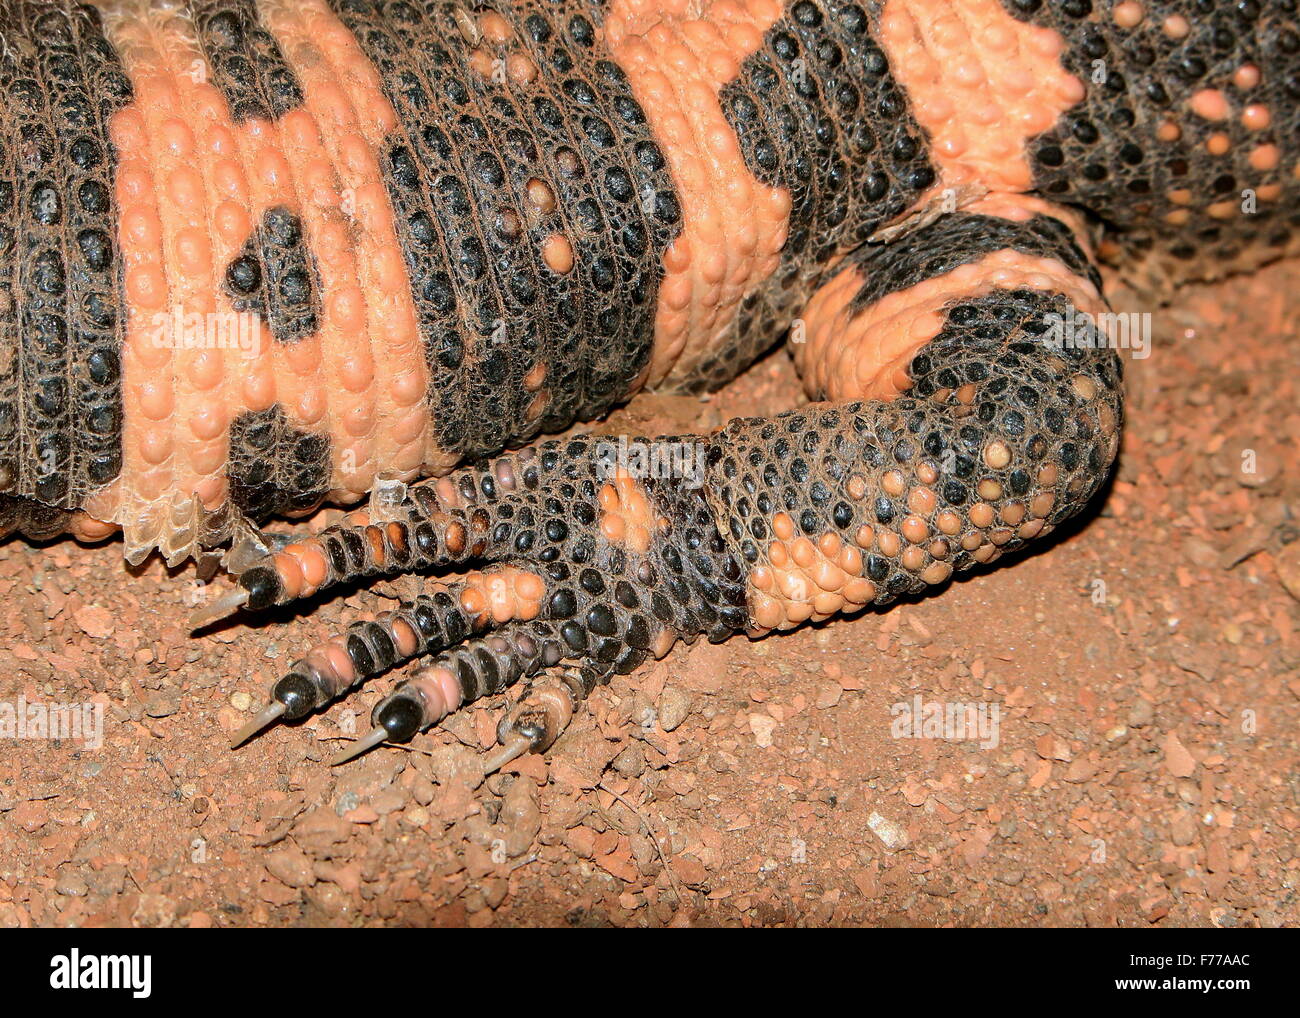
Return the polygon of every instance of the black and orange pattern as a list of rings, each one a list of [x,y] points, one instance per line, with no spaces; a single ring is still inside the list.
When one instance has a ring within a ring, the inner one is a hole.
[[[1295,169],[1295,146],[1300,129],[1300,31],[1295,0],[1227,3],[1152,2],[1106,5],[1084,0],[1050,3],[1039,0],[1008,0],[1007,9],[1017,18],[1052,29],[1067,42],[1062,65],[1089,84],[1087,98],[1030,145],[1037,190],[1054,200],[1084,207],[1108,225],[1120,261],[1153,260],[1163,275],[1175,279],[1214,276],[1290,250],[1300,221],[1295,208],[1300,185]]]
[[[1300,45],[1294,1],[1126,0],[250,0],[21,2],[0,6],[0,530],[96,537],[117,525],[133,561],[157,549],[173,561],[232,540],[240,588],[222,607],[283,604],[345,581],[412,569],[455,571],[460,579],[303,657],[278,685],[272,712],[298,717],[402,660],[440,655],[376,713],[379,736],[407,737],[467,700],[571,659],[598,675],[630,670],[680,640],[784,628],[930,588],[1040,536],[1085,507],[1114,460],[1122,418],[1119,356],[1087,317],[1107,311],[1097,266],[1111,259],[1145,283],[1217,273],[1290,251],[1300,214]],[[660,441],[700,457],[689,477],[610,472],[599,442],[579,438],[502,451],[601,414],[645,386],[701,392],[722,385],[786,333],[816,408]],[[266,549],[249,525],[426,477],[378,514],[363,509],[323,535]],[[1047,339],[1051,325],[1083,314],[1082,341],[1066,348]],[[214,344],[204,324],[229,318],[244,343]]]

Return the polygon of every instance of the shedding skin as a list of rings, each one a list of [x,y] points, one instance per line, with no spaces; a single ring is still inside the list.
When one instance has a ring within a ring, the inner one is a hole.
[[[123,355],[124,397],[123,472],[116,483],[93,500],[88,511],[97,518],[124,522],[128,547],[163,542],[174,515],[192,513],[189,491],[210,506],[225,498],[220,471],[225,457],[221,442],[228,422],[224,350],[176,350],[165,334],[155,341],[157,327],[173,306],[200,315],[214,312],[214,253],[230,235],[207,221],[203,184],[183,162],[194,155],[196,141],[187,121],[177,116],[182,92],[148,20],[134,18],[121,22],[123,29],[115,43],[136,89],[134,104],[115,116],[109,131],[120,154],[116,180],[128,329]],[[214,89],[201,96],[190,92],[186,96],[197,112],[213,116],[224,104]],[[192,454],[176,455],[177,426],[188,417]],[[122,9],[106,11],[106,26],[110,32]],[[174,203],[182,197],[191,204],[187,214]],[[164,256],[167,248],[182,256],[173,262]],[[189,407],[190,396],[210,405]]]
[[[379,89],[373,68],[360,52],[353,37],[321,0],[274,0],[262,4],[266,26],[278,38],[304,89],[305,113],[315,121],[324,144],[314,164],[322,217],[328,216],[332,248],[325,255],[353,261],[355,283],[342,293],[333,353],[338,377],[352,379],[355,388],[365,375],[367,336],[373,365],[374,419],[368,420],[364,405],[338,414],[342,424],[331,429],[335,476],[332,484],[340,499],[352,500],[369,491],[380,471],[408,478],[449,469],[456,458],[438,447],[423,404],[429,380],[411,297],[410,282],[395,235],[392,210],[380,182],[378,162],[384,147],[384,135],[396,122],[396,116]],[[369,386],[354,391],[357,400],[370,396]]]

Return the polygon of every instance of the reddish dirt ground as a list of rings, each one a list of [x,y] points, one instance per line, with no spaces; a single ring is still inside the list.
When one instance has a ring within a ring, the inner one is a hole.
[[[305,615],[244,620],[191,640],[183,623],[195,600],[227,588],[198,586],[194,569],[124,568],[116,542],[101,547],[0,545],[0,701],[104,703],[104,745],[25,740],[0,743],[0,926],[595,925],[908,925],[1281,926],[1300,920],[1300,752],[1300,482],[1294,449],[1300,437],[1298,264],[1213,287],[1189,288],[1156,315],[1152,356],[1128,363],[1129,421],[1118,475],[1098,511],[1033,554],[955,582],[939,596],[762,641],[680,647],[664,661],[598,691],[554,749],[478,783],[473,762],[491,744],[501,702],[487,701],[404,749],[384,748],[343,769],[325,767],[352,718],[360,729],[390,681],[377,681],[342,706],[230,752],[225,743],[287,664],[310,643],[411,589],[404,580],[334,599]],[[712,401],[640,398],[600,430],[638,433],[713,425],[733,415],[774,412],[801,398],[785,353],[776,353]],[[922,702],[987,704],[1000,710],[996,746],[974,739],[894,738],[892,704]]]

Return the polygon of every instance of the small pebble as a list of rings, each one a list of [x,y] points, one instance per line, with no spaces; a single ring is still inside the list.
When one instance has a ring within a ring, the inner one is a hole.
[[[689,714],[691,706],[691,701],[689,695],[676,687],[670,686],[664,688],[659,700],[659,723],[664,732],[674,732],[683,722]]]
[[[867,819],[867,826],[890,850],[897,850],[907,845],[909,839],[905,828],[893,820],[888,819],[873,811]]]

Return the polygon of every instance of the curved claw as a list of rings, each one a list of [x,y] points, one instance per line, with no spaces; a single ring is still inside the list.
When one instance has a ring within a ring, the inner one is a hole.
[[[274,701],[234,735],[230,743],[230,748],[234,749],[281,718],[286,713],[286,706],[283,702]]]
[[[485,756],[482,760],[483,772],[485,776],[492,774],[509,764],[533,748],[533,742],[527,736],[520,734],[510,739],[496,751]]]
[[[345,763],[365,753],[388,739],[388,731],[383,726],[377,726],[365,736],[351,743],[339,753],[329,760],[328,766],[336,766]]]
[[[196,631],[203,628],[232,614],[247,603],[249,599],[249,591],[239,588],[216,600],[203,605],[196,609],[191,615],[189,621],[191,631]]]

